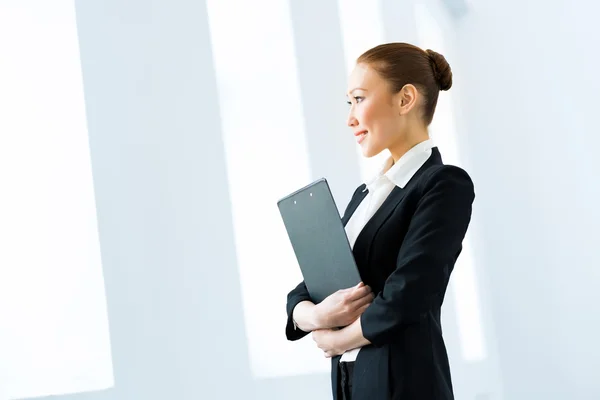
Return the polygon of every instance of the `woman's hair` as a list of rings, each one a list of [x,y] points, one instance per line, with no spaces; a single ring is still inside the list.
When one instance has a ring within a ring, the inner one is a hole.
[[[432,50],[424,50],[411,44],[403,43],[387,43],[375,47],[362,54],[357,60],[358,65],[362,63],[368,65],[391,84],[392,92],[397,93],[407,84],[412,84],[424,95],[424,104],[423,117],[427,125],[431,123],[435,110],[440,90],[449,90],[452,85],[452,74],[451,69],[444,56]]]

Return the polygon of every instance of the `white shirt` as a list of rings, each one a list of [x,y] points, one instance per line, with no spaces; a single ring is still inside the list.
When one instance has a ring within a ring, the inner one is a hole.
[[[392,157],[388,158],[379,171],[372,179],[365,183],[368,190],[368,194],[362,201],[357,208],[346,225],[345,229],[351,246],[354,247],[357,238],[365,225],[378,209],[396,186],[403,188],[430,157],[434,146],[432,140],[429,139],[416,145],[407,152],[394,164]],[[355,361],[360,348],[349,351],[343,354],[340,361],[348,362]]]

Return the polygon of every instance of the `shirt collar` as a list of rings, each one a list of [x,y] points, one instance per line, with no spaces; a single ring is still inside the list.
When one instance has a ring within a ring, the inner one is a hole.
[[[391,156],[385,161],[376,175],[371,179],[364,183],[370,191],[377,183],[383,179],[387,179],[400,188],[404,188],[413,176],[432,154],[432,148],[435,147],[431,139],[427,139],[413,147],[407,152],[394,164]]]

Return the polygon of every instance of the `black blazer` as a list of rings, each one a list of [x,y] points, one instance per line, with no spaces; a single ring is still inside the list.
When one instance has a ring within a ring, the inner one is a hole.
[[[454,399],[449,364],[441,329],[440,312],[450,275],[462,248],[462,242],[471,218],[472,204],[475,196],[473,184],[468,174],[458,167],[443,164],[438,148],[433,148],[432,155],[403,189],[396,187],[361,231],[355,243],[353,251],[363,282],[371,287],[376,297],[360,318],[363,334],[372,344],[362,348],[356,359],[353,376],[352,400],[449,400]],[[287,340],[298,340],[308,334],[293,326],[292,310],[300,301],[311,300],[303,281],[287,295]],[[354,193],[342,218],[344,226],[367,194],[364,183]],[[333,358],[331,375],[334,400],[337,390],[339,356]]]

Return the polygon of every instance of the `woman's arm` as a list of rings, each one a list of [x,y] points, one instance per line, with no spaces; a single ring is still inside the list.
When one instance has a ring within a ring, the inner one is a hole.
[[[329,296],[316,306],[310,301],[303,301],[297,304],[293,311],[293,321],[295,325],[304,331],[310,331],[321,329],[343,327],[347,326],[357,319],[373,300],[373,296],[370,288],[361,282],[355,287],[339,290]]]
[[[316,330],[312,332],[312,336],[317,345],[324,353],[327,358],[343,354],[347,351],[362,347],[363,347],[372,343],[363,336],[360,319],[358,319],[351,324],[344,328],[339,330],[325,329]]]
[[[361,323],[359,318],[354,322],[350,325],[343,329],[337,332],[339,336],[340,347],[345,351],[347,351],[366,346],[372,343],[363,336]]]
[[[316,311],[316,307],[311,301],[305,300],[297,304],[294,309],[292,318],[296,328],[298,328],[306,332],[310,332],[324,327],[322,322],[319,317]]]
[[[304,283],[297,286],[288,296],[288,320],[286,331],[289,340],[296,340],[304,337],[307,333],[315,330],[347,326],[357,319],[369,305],[373,299],[370,287],[361,283],[354,287],[340,290],[334,293],[317,305],[313,304]]]
[[[394,339],[407,324],[418,323],[424,314],[441,301],[440,296],[446,287],[451,269],[462,247],[462,242],[470,221],[474,192],[473,183],[465,171],[455,166],[443,166],[432,173],[424,184],[422,197],[412,218],[398,255],[396,269],[387,279],[382,290],[361,316],[360,321],[363,336],[374,345],[382,345]]]
[[[290,291],[287,297],[287,306],[286,304],[287,314],[286,335],[287,339],[292,341],[300,339],[307,335],[310,331],[299,328],[294,321],[294,313],[297,306],[304,302],[312,302],[308,291],[304,282],[301,282],[297,287]],[[303,321],[303,326],[306,321]]]
[[[398,332],[407,324],[418,322],[420,318],[438,299],[437,294],[441,293],[447,283],[449,265],[454,262],[469,224],[474,193],[472,182],[466,172],[456,167],[444,166],[430,177],[425,185],[425,192],[414,215],[398,256],[397,268],[387,279],[383,290],[354,322],[341,330],[323,329],[313,331],[312,335],[319,348],[324,351],[326,357],[332,357],[369,344],[382,345],[393,339]]]

